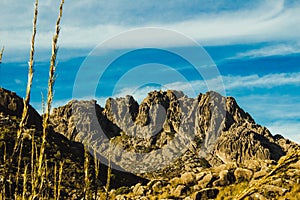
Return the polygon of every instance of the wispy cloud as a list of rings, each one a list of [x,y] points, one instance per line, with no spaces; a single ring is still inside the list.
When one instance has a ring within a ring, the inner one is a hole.
[[[91,48],[114,35],[130,29],[142,27],[159,27],[173,29],[195,39],[201,43],[206,45],[210,45],[259,42],[264,41],[289,41],[300,40],[299,32],[300,28],[298,25],[300,18],[300,5],[297,4],[292,7],[286,7],[284,0],[272,1],[247,1],[243,4],[228,3],[228,1],[221,1],[216,6],[206,2],[196,2],[187,3],[183,1],[175,1],[171,3],[157,3],[145,1],[134,6],[125,2],[116,1],[106,4],[93,0],[86,2],[72,2],[66,3],[65,13],[63,18],[60,44],[64,47],[75,48],[89,47]],[[0,42],[12,48],[23,47],[27,47],[30,39],[32,13],[30,8],[33,5],[21,3],[4,1],[2,8],[0,13],[5,16],[0,32],[2,36]],[[49,6],[47,2],[41,5],[37,39],[37,46],[46,48],[50,46],[51,39],[56,15],[55,5]],[[157,40],[156,45],[160,46],[161,40]],[[128,45],[133,45],[123,41],[123,46]],[[162,15],[164,17],[154,17]]]
[[[298,72],[296,73],[285,73],[273,74],[269,74],[262,76],[261,77],[257,75],[241,76],[224,76],[221,78],[223,78],[226,89],[245,88],[270,88],[278,86],[287,85],[300,85],[300,73]]]
[[[184,91],[191,87],[190,86],[191,84],[194,88],[198,88],[203,91],[211,90],[220,91],[223,87],[227,90],[239,89],[246,88],[270,88],[278,86],[289,85],[300,85],[300,72],[296,73],[290,73],[268,74],[263,76],[259,76],[255,74],[247,76],[225,76],[219,77],[212,79],[203,81],[203,80],[192,81],[188,83],[178,82],[171,83],[167,85],[170,88],[174,88],[178,90],[182,90]],[[219,85],[220,81],[220,77],[223,82],[223,85]],[[212,88],[207,88],[209,84]]]
[[[14,82],[17,84],[22,84],[23,82],[19,79],[14,79]]]
[[[160,88],[165,89],[169,89],[183,91],[187,96],[193,97],[199,93],[210,90],[218,91],[229,90],[241,89],[246,88],[267,88],[267,89],[279,86],[289,85],[293,85],[295,86],[300,85],[300,72],[296,73],[287,73],[269,74],[262,76],[255,75],[243,76],[223,76],[215,78],[208,80],[199,80],[184,82],[174,82],[165,84]],[[141,99],[140,95],[144,95],[150,91],[160,89],[156,87],[145,87],[141,89],[137,88],[140,86],[134,86],[132,87],[128,87],[121,90],[115,92],[115,96],[124,96],[127,94],[137,94],[136,98]],[[222,81],[224,85],[219,85]]]
[[[237,59],[246,57],[251,58],[261,57],[276,56],[283,56],[287,55],[300,53],[300,45],[298,44],[280,44],[276,45],[272,45],[256,49],[251,50],[246,52],[239,53],[235,56],[230,59]]]
[[[164,20],[151,20],[151,18],[140,24],[126,24],[106,23],[99,25],[83,27],[65,25],[66,30],[62,30],[62,35],[68,35],[68,38],[66,37],[64,45],[69,45],[76,44],[79,42],[85,43],[80,45],[87,45],[96,44],[120,32],[141,27],[159,27],[166,28],[178,31],[198,41],[202,44],[208,45],[212,45],[259,42],[262,41],[287,40],[299,40],[299,35],[297,31],[289,31],[293,26],[294,30],[297,25],[300,18],[299,12],[300,7],[290,8],[284,8],[284,1],[278,1],[274,2],[264,1],[255,7],[227,12],[225,11],[213,13],[198,13],[190,18],[188,19],[178,20],[175,14],[173,20],[166,21]],[[127,43],[123,40],[122,47],[126,45],[130,47],[133,43]],[[161,46],[161,40],[153,41],[157,46]],[[70,35],[68,30],[77,30],[73,32]],[[85,38],[85,41],[75,39],[77,38]],[[175,40],[173,45],[177,45]],[[144,40],[149,39],[146,36]],[[143,42],[142,38],[139,42]],[[291,16],[293,20],[290,20]]]

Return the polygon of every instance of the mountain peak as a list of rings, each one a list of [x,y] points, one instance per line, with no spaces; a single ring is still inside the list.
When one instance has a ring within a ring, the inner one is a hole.
[[[211,91],[204,94],[200,94],[195,98],[190,98],[179,91],[167,90],[169,91],[155,91],[149,92],[145,99],[139,104],[132,96],[128,95],[124,97],[114,98],[107,99],[104,109],[95,102],[87,105],[86,101],[76,101],[76,105],[83,108],[70,111],[71,107],[67,113],[79,116],[80,120],[74,122],[74,119],[67,115],[63,108],[54,111],[51,118],[56,119],[64,118],[63,123],[59,120],[52,120],[55,130],[63,134],[71,132],[74,136],[68,138],[77,138],[76,141],[82,141],[87,138],[94,138],[90,143],[101,146],[102,136],[97,139],[98,135],[93,135],[93,133],[99,133],[98,129],[112,137],[116,138],[116,145],[123,151],[142,153],[154,152],[159,149],[167,147],[171,144],[173,139],[180,135],[184,135],[190,137],[191,142],[188,142],[188,146],[182,146],[183,151],[194,151],[194,156],[206,159],[210,165],[215,166],[225,163],[236,162],[241,162],[253,159],[265,160],[269,159],[274,160],[278,160],[281,156],[285,155],[290,144],[286,139],[275,139],[279,136],[274,137],[267,128],[258,125],[248,113],[241,109],[233,97],[224,97],[217,92]],[[90,122],[95,119],[96,121],[89,124],[95,124],[82,129],[82,122],[87,120]],[[115,159],[117,165],[125,165],[122,160]],[[85,135],[78,136],[79,132],[86,132]],[[93,110],[93,112],[84,112],[87,110]],[[180,155],[183,156],[186,154],[181,152]],[[135,170],[129,167],[127,170]],[[60,126],[65,127],[60,130]],[[163,168],[168,165],[162,165]]]

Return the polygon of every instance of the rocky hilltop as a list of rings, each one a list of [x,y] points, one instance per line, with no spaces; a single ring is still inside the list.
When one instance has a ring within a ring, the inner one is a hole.
[[[279,135],[273,136],[268,129],[260,125],[256,124],[254,120],[249,114],[239,107],[234,98],[230,97],[224,97],[215,92],[208,92],[205,94],[199,94],[197,98],[189,98],[181,92],[173,91],[152,91],[139,105],[132,96],[127,96],[123,98],[109,98],[104,108],[100,107],[94,100],[90,101],[71,101],[67,105],[54,109],[51,117],[51,121],[55,131],[60,133],[72,140],[79,142],[87,141],[88,138],[94,138],[88,142],[100,147],[106,136],[113,139],[116,146],[123,151],[141,153],[149,153],[168,146],[172,146],[172,141],[178,138],[187,141],[182,143],[178,151],[178,145],[171,150],[182,157],[189,157],[189,161],[201,159],[206,165],[215,166],[232,162],[242,163],[249,160],[272,160],[277,161],[291,149],[295,144]],[[127,166],[122,161],[116,161],[123,166]],[[152,156],[143,159],[152,159]],[[128,170],[134,170],[129,167]],[[172,156],[169,152],[168,156]]]
[[[63,198],[81,199],[87,194],[86,181],[90,179],[89,188],[94,194],[93,199],[225,199],[278,199],[279,197],[291,199],[299,199],[300,185],[299,145],[279,135],[273,136],[268,129],[256,123],[252,117],[239,106],[233,97],[224,97],[214,91],[200,94],[195,98],[189,98],[180,91],[151,91],[140,104],[131,96],[119,98],[109,98],[103,108],[94,100],[81,101],[73,100],[66,105],[53,109],[47,142],[47,162],[49,170],[59,163],[64,163],[64,170],[61,189]],[[0,140],[1,165],[4,166],[6,158],[11,154],[23,106],[23,100],[13,92],[0,88]],[[26,162],[30,162],[31,156],[32,132],[38,149],[41,141],[42,117],[30,106],[28,122],[26,129],[30,135],[24,139],[24,149],[23,153],[24,165],[14,162],[7,188],[11,195],[23,179],[15,183],[17,174],[23,174]],[[53,178],[51,174],[56,172],[50,170],[46,175],[47,188],[44,192],[52,197],[53,191]],[[110,189],[107,196],[104,188],[110,176]],[[100,174],[96,175],[96,161],[100,161]],[[88,150],[89,167],[85,162],[85,149]],[[113,168],[112,173],[107,170],[108,163]],[[1,170],[1,176],[5,173]]]
[[[53,174],[59,173],[53,169],[55,165],[58,169],[59,164],[63,164],[63,172],[61,184],[61,197],[64,199],[82,199],[85,195],[84,187],[85,169],[89,171],[91,190],[96,188],[100,189],[106,184],[107,178],[107,166],[103,164],[99,163],[99,175],[95,176],[95,165],[94,156],[89,152],[85,153],[85,148],[81,143],[70,140],[63,135],[54,131],[52,127],[49,127],[47,136],[46,153],[47,171],[45,177],[45,187],[43,190],[46,196],[53,197],[53,185],[55,181]],[[31,161],[32,144],[35,145],[34,159],[38,156],[38,151],[41,145],[42,135],[42,118],[36,110],[31,106],[29,106],[29,114],[26,126],[24,132],[24,137],[21,150],[16,151],[16,157],[13,161],[9,169],[9,178],[5,184],[5,197],[2,195],[3,189],[0,193],[0,199],[15,199],[15,196],[18,192],[22,194],[22,189],[20,192],[20,187],[24,180],[24,169],[27,164],[27,174],[30,169]],[[0,87],[0,177],[0,184],[3,184],[6,166],[13,151],[15,143],[23,108],[23,100],[15,93]],[[112,169],[112,175],[110,187],[113,189],[123,186],[131,186],[140,183],[146,183],[148,180],[126,172]],[[88,159],[89,165],[87,168],[84,160]],[[27,180],[31,180],[32,176],[28,174]],[[28,191],[30,191],[30,185],[28,182]],[[36,159],[34,163],[38,162]]]

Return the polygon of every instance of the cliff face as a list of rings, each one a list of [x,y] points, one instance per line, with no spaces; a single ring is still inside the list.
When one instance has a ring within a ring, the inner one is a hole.
[[[54,130],[73,140],[80,142],[85,141],[97,148],[104,156],[108,156],[108,139],[113,137],[114,151],[110,156],[115,163],[128,170],[132,170],[136,172],[151,171],[165,167],[174,172],[176,167],[172,163],[176,162],[181,166],[188,165],[182,158],[188,157],[192,164],[200,159],[204,162],[197,167],[202,168],[202,164],[214,166],[226,163],[236,162],[241,163],[248,160],[277,160],[287,152],[295,144],[279,136],[272,136],[268,129],[257,124],[250,115],[238,106],[234,98],[230,97],[224,97],[214,92],[208,92],[204,94],[199,94],[197,98],[189,98],[181,92],[173,91],[152,91],[139,105],[131,95],[123,98],[109,98],[103,109],[94,101],[73,101],[64,106],[54,109],[51,120]],[[138,155],[144,163],[151,163],[152,167],[142,167],[138,171],[139,166],[127,164],[136,162]]]

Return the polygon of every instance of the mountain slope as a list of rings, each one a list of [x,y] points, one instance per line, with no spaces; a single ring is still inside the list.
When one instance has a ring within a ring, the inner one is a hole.
[[[0,176],[0,183],[5,185],[5,196],[10,199],[16,194],[22,194],[24,177],[24,170],[26,165],[28,168],[27,173],[27,191],[31,191],[31,182],[32,176],[29,172],[31,171],[31,156],[33,140],[35,145],[34,158],[38,156],[39,149],[41,145],[42,125],[42,118],[30,105],[29,110],[29,117],[23,134],[24,138],[22,146],[16,153],[17,157],[13,161],[12,166],[9,170],[8,180],[4,183],[5,171],[9,159],[12,154],[23,107],[23,100],[13,92],[0,88]],[[101,163],[99,167],[99,178],[95,174],[95,164],[94,157],[89,152],[86,156],[84,147],[81,143],[68,140],[64,135],[55,132],[51,126],[48,130],[46,149],[45,183],[42,195],[52,197],[53,193],[53,185],[55,182],[55,173],[57,177],[59,172],[54,170],[56,165],[58,171],[59,166],[63,165],[63,169],[61,185],[61,196],[68,199],[75,198],[75,199],[84,197],[85,193],[84,186],[85,188],[85,168],[88,169],[90,180],[90,190],[102,189],[107,180],[107,166]],[[117,188],[123,186],[130,186],[139,182],[144,183],[148,180],[136,176],[130,173],[112,170],[111,188]],[[83,161],[88,158],[88,167]],[[34,162],[37,163],[37,158]],[[1,195],[2,198],[6,198]]]
[[[88,170],[89,190],[96,192],[98,197],[103,198],[104,186],[107,180],[107,165],[110,159],[113,168],[111,179],[112,190],[109,191],[109,199],[225,199],[238,199],[277,199],[282,196],[291,199],[299,198],[295,195],[299,190],[300,177],[299,170],[299,146],[279,135],[273,136],[266,128],[256,124],[253,118],[238,106],[234,98],[230,97],[224,97],[215,92],[200,94],[195,98],[189,98],[181,92],[175,91],[153,91],[139,104],[130,96],[114,99],[109,97],[103,109],[95,100],[83,101],[73,100],[66,105],[54,109],[51,115],[51,126],[48,134],[46,151],[47,163],[47,172],[45,176],[46,185],[44,193],[51,196],[53,192],[53,186],[55,174],[54,165],[58,166],[63,163],[63,173],[61,185],[61,197],[66,198],[82,198],[86,193],[85,164],[84,159],[89,158]],[[22,111],[22,99],[14,93],[4,89],[0,89],[0,165],[3,166],[0,171],[0,176],[3,177],[5,162],[11,154]],[[18,187],[18,192],[22,193],[22,184],[25,165],[29,166],[33,132],[37,150],[41,143],[41,116],[30,106],[28,123],[26,127],[20,168],[16,159],[6,185],[7,197],[12,196]],[[95,157],[101,161],[99,177],[95,175]],[[91,151],[85,156],[83,143]],[[21,175],[16,183],[17,174]],[[29,181],[32,175],[27,175]],[[27,190],[31,191],[29,183]],[[94,149],[96,153],[93,157]]]

